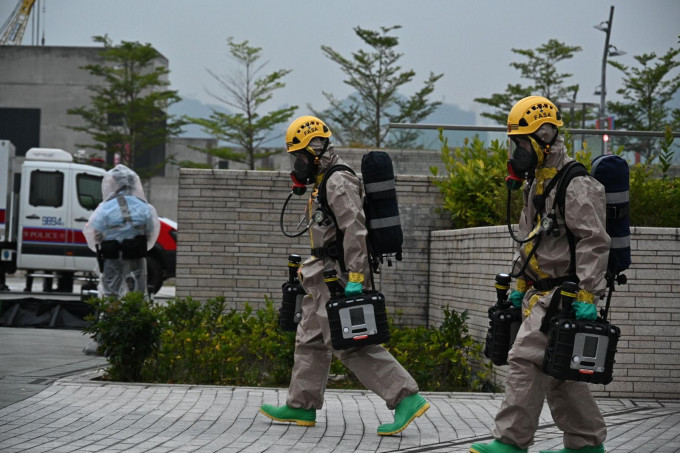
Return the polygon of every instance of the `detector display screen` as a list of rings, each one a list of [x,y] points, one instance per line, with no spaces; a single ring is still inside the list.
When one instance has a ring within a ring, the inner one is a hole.
[[[354,308],[349,311],[350,317],[350,321],[352,326],[364,325],[365,323],[364,311],[363,308],[359,307],[360,308]]]
[[[597,353],[598,340],[597,337],[589,336],[585,338],[583,352],[584,357],[596,357]]]

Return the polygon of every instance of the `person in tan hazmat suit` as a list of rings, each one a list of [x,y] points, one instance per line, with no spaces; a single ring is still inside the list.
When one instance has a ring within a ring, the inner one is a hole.
[[[510,111],[508,119],[508,134],[515,146],[508,164],[508,187],[517,188],[525,177],[528,181],[523,190],[524,205],[519,222],[520,238],[535,234],[544,235],[531,258],[525,263],[534,245],[534,240],[520,245],[514,257],[513,274],[517,274],[527,264],[510,297],[514,305],[522,308],[523,321],[509,354],[505,396],[495,420],[494,439],[491,443],[475,443],[469,448],[472,453],[505,453],[526,452],[533,442],[545,398],[555,422],[563,434],[564,448],[558,453],[601,453],[605,451],[606,425],[586,383],[556,379],[544,373],[542,364],[549,337],[539,330],[553,294],[565,280],[578,282],[580,290],[573,305],[576,318],[593,320],[597,318],[596,301],[604,292],[610,238],[606,232],[606,203],[604,187],[589,175],[572,179],[566,190],[564,220],[558,212],[559,235],[555,236],[552,231],[539,231],[547,212],[537,212],[533,200],[536,195],[542,195],[547,185],[560,169],[573,159],[566,155],[563,137],[558,135],[558,128],[564,124],[554,103],[543,97],[531,96],[517,102]],[[564,223],[575,236],[575,263],[571,263],[572,254]],[[556,190],[548,192],[544,207],[552,207]]]
[[[368,254],[366,221],[363,209],[363,187],[357,176],[347,171],[335,171],[326,182],[328,203],[345,238],[339,244],[334,221],[311,222],[311,217],[318,207],[317,188],[328,168],[343,163],[330,144],[331,131],[321,120],[312,116],[303,116],[292,122],[287,131],[286,138],[287,151],[291,157],[292,170],[291,174],[297,187],[314,184],[314,189],[307,206],[307,214],[310,219],[310,238],[312,253],[299,269],[299,279],[306,293],[302,303],[302,318],[297,328],[293,370],[285,406],[276,407],[265,403],[259,411],[272,420],[295,423],[302,426],[315,426],[316,412],[323,407],[323,398],[333,354],[354,373],[364,386],[384,399],[388,408],[395,410],[394,422],[380,425],[377,430],[379,435],[391,435],[404,430],[414,418],[423,414],[429,407],[429,403],[419,394],[417,383],[396,359],[381,345],[371,345],[343,350],[334,350],[331,345],[331,336],[325,304],[330,298],[330,293],[324,281],[323,273],[325,269],[335,269],[341,283],[345,285],[345,295],[350,296],[361,294],[365,280],[370,271]]]

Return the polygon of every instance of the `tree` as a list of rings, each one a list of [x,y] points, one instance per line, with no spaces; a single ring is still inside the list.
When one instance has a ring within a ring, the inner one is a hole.
[[[270,134],[275,126],[288,121],[298,107],[292,106],[274,110],[261,116],[258,112],[264,103],[271,99],[274,91],[285,86],[282,80],[291,70],[280,69],[266,75],[258,76],[267,62],[259,64],[262,48],[250,46],[248,40],[236,44],[230,36],[227,41],[230,57],[237,65],[225,79],[208,69],[209,73],[225,91],[225,96],[211,95],[221,102],[238,110],[235,114],[220,112],[214,109],[209,118],[186,118],[190,121],[201,126],[205,132],[222,142],[239,145],[242,151],[235,151],[229,146],[194,148],[225,160],[247,163],[250,169],[255,169],[255,161],[279,151],[262,151],[262,145],[271,139]]]
[[[80,116],[84,121],[85,125],[69,127],[74,130],[87,133],[94,140],[94,144],[79,144],[78,146],[89,147],[106,152],[119,153],[122,164],[138,171],[141,176],[149,176],[152,163],[161,166],[165,163],[165,156],[160,157],[152,154],[167,142],[168,138],[179,134],[185,122],[166,113],[169,106],[181,100],[176,91],[165,89],[170,85],[166,78],[170,71],[158,62],[162,55],[150,45],[124,41],[115,46],[107,35],[93,37],[94,41],[105,46],[99,54],[105,62],[83,66],[90,74],[102,79],[102,83],[88,88],[93,92],[90,105],[67,110],[70,115]],[[140,169],[137,161],[140,156],[144,156],[147,162],[146,168]]]
[[[608,102],[607,106],[610,113],[615,115],[617,128],[630,130],[663,131],[668,124],[677,130],[680,125],[680,109],[669,109],[668,104],[680,88],[680,74],[672,75],[674,69],[680,67],[680,48],[669,48],[666,54],[660,57],[653,53],[634,56],[639,66],[635,67],[629,67],[615,61],[608,61],[609,64],[624,73],[623,87],[617,90],[617,94],[623,96],[623,101]],[[652,161],[659,153],[659,138],[628,138],[621,141],[626,149],[641,153],[647,161]]]
[[[389,35],[392,30],[398,30],[401,26],[381,27],[380,32],[363,29],[359,27],[354,28],[356,35],[373,50],[371,51],[360,50],[352,54],[351,58],[344,57],[327,45],[320,46],[324,55],[339,65],[348,78],[343,82],[356,90],[357,94],[353,94],[344,100],[338,100],[331,94],[323,92],[331,107],[317,115],[333,126],[332,130],[337,140],[345,146],[389,146],[405,148],[413,146],[417,137],[416,132],[402,132],[395,134],[393,139],[386,143],[387,127],[388,122],[406,122],[417,123],[435,111],[441,103],[429,101],[428,97],[433,93],[435,84],[444,74],[435,75],[431,72],[421,89],[408,98],[400,95],[398,91],[402,86],[412,81],[416,73],[412,70],[403,70],[397,63],[402,55],[395,50],[398,44],[398,37]]]
[[[497,109],[492,113],[485,112],[480,115],[493,120],[500,124],[505,125],[507,121],[507,116],[513,105],[519,100],[527,96],[534,95],[543,96],[558,104],[562,101],[575,102],[579,85],[566,85],[566,81],[573,75],[568,73],[558,73],[557,64],[565,60],[573,58],[574,54],[582,50],[580,46],[569,46],[554,39],[552,39],[534,50],[528,49],[510,49],[514,53],[527,58],[526,62],[514,62],[509,65],[520,71],[520,77],[528,80],[531,82],[527,87],[520,84],[508,84],[505,93],[497,93],[488,98],[476,98],[474,101]]]

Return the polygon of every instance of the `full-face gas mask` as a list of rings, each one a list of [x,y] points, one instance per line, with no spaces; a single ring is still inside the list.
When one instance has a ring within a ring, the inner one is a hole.
[[[550,148],[556,140],[557,136],[557,128],[551,124],[543,124],[534,134],[528,135],[514,135],[510,136],[512,144],[511,156],[507,163],[508,171],[508,175],[505,179],[507,187],[512,190],[520,188],[523,180],[527,179],[532,180],[535,173],[536,167],[543,164],[545,154],[550,152]]]
[[[311,147],[306,147],[306,148],[290,153],[291,165],[291,174],[294,184],[294,188],[297,186],[306,186],[314,183],[318,170],[320,157]]]
[[[532,179],[539,160],[540,155],[542,159],[542,151],[534,148],[535,144],[534,140],[527,136],[512,136],[511,139],[513,146],[512,154],[507,163],[508,175],[505,180],[507,185],[511,190],[515,190],[521,187],[522,182],[526,179]]]

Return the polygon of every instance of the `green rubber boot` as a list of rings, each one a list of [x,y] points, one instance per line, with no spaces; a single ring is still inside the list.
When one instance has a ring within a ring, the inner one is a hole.
[[[430,405],[425,398],[416,393],[405,398],[397,405],[395,409],[394,422],[389,424],[380,425],[377,431],[378,435],[392,435],[400,432],[406,428],[415,417],[419,417],[422,415],[429,409]]]
[[[297,425],[310,427],[315,426],[316,410],[314,409],[291,408],[286,405],[278,407],[267,404],[263,404],[260,409],[260,413],[276,421],[285,422],[295,422]]]
[[[575,449],[565,448],[558,450],[541,450],[540,453],[605,453],[605,449],[603,445],[597,446],[591,446],[583,447],[579,449]]]
[[[513,445],[503,443],[497,440],[495,440],[490,443],[475,443],[471,445],[470,450],[471,453],[527,453],[529,450],[517,447]]]

